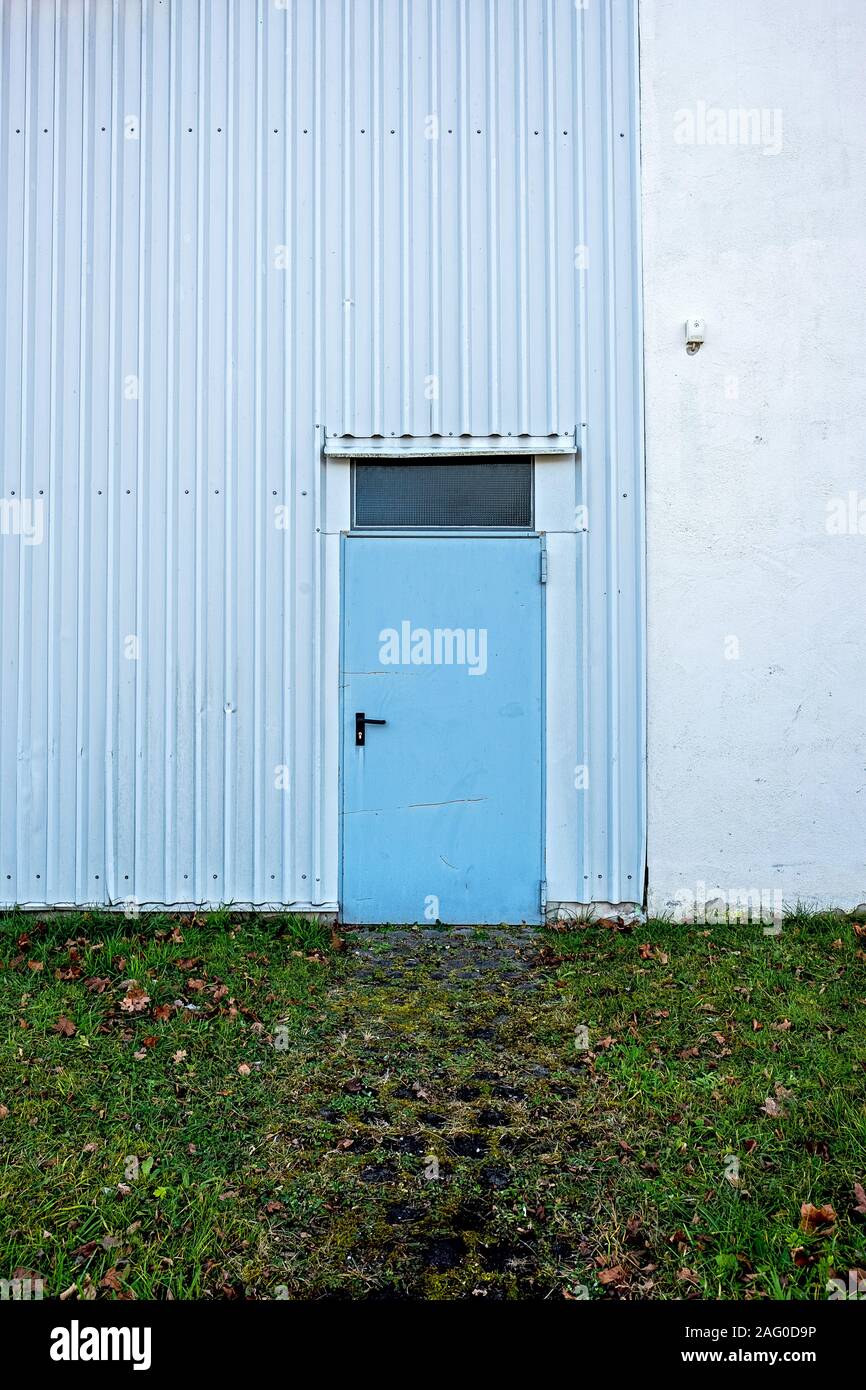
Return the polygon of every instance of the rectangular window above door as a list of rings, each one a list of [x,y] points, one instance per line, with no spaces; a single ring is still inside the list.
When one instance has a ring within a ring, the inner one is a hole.
[[[354,462],[352,481],[352,517],[354,530],[378,530],[531,529],[533,525],[533,459],[518,457],[499,457],[437,461]]]

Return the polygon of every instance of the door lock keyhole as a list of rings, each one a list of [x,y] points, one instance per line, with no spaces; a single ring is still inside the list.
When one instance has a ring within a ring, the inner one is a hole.
[[[364,712],[355,712],[355,747],[364,747],[366,742],[365,733],[366,724],[381,725],[385,725],[387,720],[367,717]]]

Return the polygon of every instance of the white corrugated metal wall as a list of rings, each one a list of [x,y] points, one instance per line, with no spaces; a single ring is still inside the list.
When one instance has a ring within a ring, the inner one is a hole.
[[[574,793],[574,884],[558,884],[558,898],[640,899],[644,858],[642,559],[635,115],[636,18],[625,0],[194,0],[4,0],[0,8],[0,481],[0,897],[5,903],[226,902],[335,906],[337,891],[337,747],[323,653],[339,622],[324,589],[324,434],[556,434],[578,430],[575,496],[588,505],[589,530],[581,541],[581,635],[573,666],[590,791]]]

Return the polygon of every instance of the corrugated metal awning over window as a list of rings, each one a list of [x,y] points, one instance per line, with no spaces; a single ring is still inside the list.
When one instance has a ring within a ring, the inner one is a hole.
[[[568,454],[573,456],[577,450],[575,432],[546,436],[513,435],[501,436],[410,436],[388,437],[384,436],[362,437],[347,435],[326,435],[324,453],[330,458],[373,458],[426,459],[436,456],[456,457],[475,456],[491,457],[496,456]]]

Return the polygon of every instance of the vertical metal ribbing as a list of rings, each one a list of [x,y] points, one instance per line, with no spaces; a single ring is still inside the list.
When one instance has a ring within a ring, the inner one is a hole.
[[[22,491],[22,460],[30,456],[28,418],[31,308],[30,303],[30,220],[32,143],[36,124],[33,88],[33,26],[34,18],[32,0],[28,0],[26,18],[24,95],[25,122],[24,181],[22,203],[21,347],[20,438],[17,478],[18,490]],[[17,733],[16,750],[30,747],[30,702],[27,688],[29,656],[26,635],[28,612],[26,602],[24,547],[20,545],[18,567],[18,606],[16,642],[18,680]],[[19,883],[29,881],[30,826],[24,809],[29,803],[29,794],[23,784],[24,777],[29,775],[29,760],[19,760],[16,755],[16,874]]]
[[[210,18],[208,6],[199,10],[196,140],[197,177],[196,196],[196,410],[195,445],[195,657],[194,757],[195,767],[194,826],[195,862],[192,895],[195,900],[206,900],[209,889],[207,882],[207,826],[206,822],[207,786],[206,662],[207,644],[206,618],[207,606],[207,489],[205,410],[209,348],[205,331],[205,299],[207,234],[205,211],[207,184],[207,165],[204,146],[204,130],[210,104],[210,67],[209,60]]]
[[[472,433],[471,359],[469,335],[471,292],[470,193],[470,172],[469,149],[470,144],[469,45],[468,0],[459,0],[459,59],[457,131],[459,140],[459,238],[458,257],[459,263],[460,345],[459,428],[461,433]]]
[[[400,229],[401,381],[400,434],[412,433],[414,363],[413,359],[412,284],[413,261],[411,236],[412,180],[412,153],[413,133],[411,129],[412,91],[411,34],[411,8],[406,0],[402,0],[399,26],[401,111],[400,118]]]
[[[430,434],[440,434],[442,427],[441,401],[442,381],[442,234],[441,230],[442,202],[441,146],[442,136],[441,27],[440,0],[429,0],[428,11],[429,73],[428,81],[429,110],[436,120],[436,138],[428,142],[429,200],[431,235],[430,245],[431,263],[429,270],[429,299],[430,349],[428,371],[434,378],[434,389],[430,405]]]
[[[116,647],[118,574],[120,561],[116,528],[113,524],[116,505],[116,429],[117,384],[120,379],[117,326],[120,199],[120,152],[116,135],[121,119],[121,85],[119,80],[121,43],[120,0],[114,0],[112,8],[111,43],[112,64],[110,126],[112,142],[109,200],[108,333],[108,354],[107,465],[105,515],[108,521],[105,644],[106,656],[105,801],[104,853],[107,895],[113,902],[120,897],[120,872],[118,863],[117,804],[116,794],[118,734],[117,719],[116,669],[111,657],[112,648]]]
[[[251,240],[254,283],[252,348],[253,352],[253,521],[252,588],[255,610],[253,625],[253,664],[252,791],[253,803],[250,874],[252,898],[265,897],[266,796],[269,778],[265,762],[267,705],[265,677],[268,661],[266,609],[267,601],[264,518],[267,506],[267,438],[265,423],[268,405],[268,299],[264,292],[263,268],[267,265],[266,229],[268,225],[269,182],[265,179],[263,145],[266,138],[268,114],[268,89],[264,56],[270,43],[271,6],[256,0],[255,87],[255,129],[253,133],[255,169],[255,202]],[[242,638],[238,635],[239,658]]]
[[[236,335],[237,267],[235,237],[235,195],[237,148],[237,126],[234,83],[235,49],[233,30],[234,0],[228,0],[226,15],[226,136],[227,144],[225,189],[226,279],[225,324],[223,365],[224,397],[224,483],[225,553],[223,599],[224,649],[223,660],[223,784],[221,790],[223,817],[222,861],[219,882],[222,899],[228,900],[227,884],[235,882],[235,829],[233,821],[234,797],[229,790],[234,784],[237,697],[235,688],[234,647],[236,604],[236,586],[235,519],[236,505],[234,429],[236,380],[234,367],[237,351]]]
[[[590,117],[587,109],[586,50],[587,11],[574,7],[571,18],[573,37],[572,125],[577,137],[573,202],[573,224],[576,229],[576,247],[581,247],[581,264],[585,264],[588,243],[586,133]],[[588,452],[589,356],[587,283],[589,270],[587,266],[575,272],[575,307],[577,330],[577,421],[580,452],[577,464],[580,487],[579,502],[585,508],[588,502],[587,471],[592,462]],[[584,697],[578,701],[578,724],[577,737],[578,763],[590,765],[590,715],[592,695],[589,679],[590,659],[588,629],[584,602],[578,602],[578,683]],[[575,837],[579,870],[578,890],[586,891],[591,857],[591,819],[586,795],[577,799]],[[589,535],[578,536],[577,572],[581,596],[589,593]],[[600,248],[589,247],[589,258],[601,253]]]
[[[78,362],[77,478],[78,504],[77,531],[79,542],[77,557],[76,644],[76,754],[74,837],[76,850],[76,901],[85,902],[95,895],[95,886],[88,881],[87,822],[88,796],[88,766],[84,751],[87,746],[87,712],[90,696],[88,676],[90,654],[86,618],[90,600],[87,568],[89,555],[91,463],[86,434],[86,408],[89,378],[88,319],[90,300],[88,289],[88,212],[90,204],[90,164],[89,155],[90,97],[87,73],[90,32],[90,0],[85,0],[83,12],[81,110],[82,138],[81,161],[81,200],[79,234],[79,328],[77,348]]]
[[[135,483],[133,501],[135,520],[135,600],[133,637],[140,642],[144,633],[146,606],[145,584],[148,572],[146,549],[146,509],[149,489],[145,469],[145,428],[146,410],[141,387],[143,368],[146,358],[146,270],[149,254],[147,231],[146,158],[149,149],[148,62],[147,21],[149,0],[141,0],[141,21],[139,39],[139,102],[138,119],[139,139],[137,143],[138,179],[136,267],[136,350],[135,373],[140,382],[136,408],[136,440]],[[144,662],[136,659],[134,666],[133,750],[134,754],[133,792],[133,840],[134,846],[133,881],[137,882],[146,865],[146,848],[144,814],[144,781],[149,743]]]
[[[179,88],[177,14],[173,6],[169,11],[168,112],[168,167],[166,244],[167,248],[166,318],[167,334],[166,369],[165,485],[166,515],[164,554],[165,590],[164,681],[163,695],[165,724],[164,777],[167,828],[163,845],[163,901],[170,902],[176,899],[177,856],[176,811],[177,741],[175,587],[177,510],[176,495],[179,479],[176,385],[177,349],[180,326],[176,312],[177,206],[177,157]]]
[[[526,54],[527,50],[527,29],[526,0],[517,0],[516,9],[515,58],[517,90],[517,133],[518,147],[517,170],[516,230],[518,277],[516,327],[518,362],[518,398],[517,425],[519,433],[528,433],[530,428],[529,330],[528,296],[529,262],[528,130]]]
[[[332,730],[323,662],[333,648],[335,614],[326,606],[321,442],[325,431],[525,433],[588,425],[578,474],[592,529],[579,542],[584,618],[578,653],[580,748],[593,750],[594,798],[576,811],[574,839],[597,892],[626,886],[632,866],[642,716],[633,704],[640,527],[635,488],[630,332],[636,273],[628,251],[636,169],[612,124],[630,106],[624,36],[635,10],[628,0],[603,0],[579,11],[567,0],[324,0],[276,9],[266,0],[141,0],[49,6],[27,1],[0,11],[7,246],[1,298],[8,387],[3,484],[46,489],[46,548],[5,554],[2,641],[18,672],[4,687],[3,817],[16,817],[16,839],[3,841],[10,892],[44,891],[46,900],[176,894],[204,901],[250,893],[306,903],[335,879]],[[271,489],[292,511],[287,531],[268,526]],[[570,245],[589,245],[590,267],[568,283]],[[289,768],[289,793],[271,795],[273,751]],[[134,630],[142,640],[142,660],[128,667],[121,643]],[[124,375],[142,374],[142,400],[124,403]],[[421,142],[424,114],[440,118],[439,139]],[[138,142],[124,142],[124,116],[139,115]],[[574,122],[574,151],[557,142],[557,126]],[[286,244],[287,269],[274,270],[273,241]],[[111,134],[96,134],[110,95]]]
[[[11,64],[9,53],[10,29],[8,12],[0,6],[0,187],[8,187],[10,183],[10,158],[9,141],[11,134],[11,98],[6,73]],[[8,290],[9,268],[5,261],[0,261],[0,377],[0,383],[6,383],[6,317],[8,313]],[[2,832],[3,823],[0,819],[0,892],[5,890],[9,880],[5,877],[8,872],[1,862],[5,856],[5,844]],[[0,651],[5,650],[6,630],[5,602],[0,591]],[[0,737],[0,808],[4,802],[4,771],[6,759],[4,743]],[[0,208],[0,224],[6,237],[6,206]],[[0,448],[4,447],[3,423],[0,419]],[[52,303],[56,280],[52,270]],[[0,695],[2,695],[2,675],[0,675]],[[52,265],[54,260],[54,246],[52,246]],[[50,435],[53,441],[53,422]],[[52,411],[54,395],[52,390]]]
[[[613,109],[613,60],[609,11],[600,14],[603,59],[602,64],[604,102],[608,115],[603,134],[604,198],[607,255],[604,280],[606,388],[605,396],[606,484],[607,497],[605,534],[606,592],[611,595],[619,592],[618,554],[619,447],[617,431],[618,419],[616,405],[616,268],[612,263],[610,238],[615,226],[612,113]],[[607,658],[608,778],[605,877],[608,893],[619,895],[620,802],[619,787],[620,771],[619,688],[620,674],[619,651],[619,605],[611,602],[606,605]]]
[[[46,690],[44,696],[46,736],[46,851],[43,869],[47,900],[58,891],[59,867],[57,851],[61,818],[58,762],[50,753],[57,734],[55,716],[57,693],[55,626],[57,622],[57,549],[61,533],[59,511],[57,414],[58,410],[57,370],[59,353],[58,336],[58,298],[60,291],[59,257],[62,238],[58,222],[61,161],[58,148],[60,121],[55,117],[52,136],[52,204],[55,214],[52,220],[50,360],[48,364],[50,407],[47,503],[48,523],[48,601],[45,622],[46,660]],[[60,77],[61,65],[57,58],[62,30],[61,8],[59,4],[55,7],[54,44],[55,55],[53,97],[55,114],[60,111],[61,101]]]
[[[342,433],[355,433],[355,392],[353,343],[355,322],[353,260],[355,241],[354,214],[354,162],[353,154],[355,115],[355,95],[354,66],[355,48],[352,0],[343,0],[342,17],[342,100],[343,134],[340,152],[342,180],[341,257],[342,334]]]
[[[550,0],[545,0],[544,17],[544,91],[545,113],[545,219],[546,297],[548,337],[547,342],[547,383],[548,387],[547,420],[549,429],[554,433],[560,433],[558,352],[559,330],[557,258],[558,250],[558,218],[556,172],[556,69],[554,55],[554,19]]]
[[[499,265],[499,200],[500,194],[498,148],[499,140],[498,75],[498,10],[491,6],[486,11],[487,64],[486,73],[486,120],[488,148],[487,259],[488,312],[487,317],[488,345],[488,432],[494,435],[501,433],[500,392],[500,301],[501,289]]]
[[[372,78],[371,93],[371,189],[372,231],[370,249],[371,281],[371,408],[372,430],[375,435],[383,433],[384,405],[384,385],[382,355],[384,306],[382,289],[383,277],[383,256],[384,186],[382,174],[380,131],[383,123],[383,78],[384,56],[382,37],[382,0],[373,0],[370,61]]]
[[[323,215],[322,182],[326,157],[326,108],[327,46],[322,31],[322,15],[314,10],[314,145],[312,153],[314,161],[314,220],[313,253],[315,258],[314,275],[314,388],[313,392],[317,454],[314,463],[314,535],[312,551],[313,575],[313,648],[308,691],[312,706],[312,735],[311,785],[309,789],[310,861],[313,881],[308,883],[311,899],[315,898],[316,883],[321,879],[323,810],[321,780],[322,752],[322,700],[326,697],[322,685],[323,562],[322,543],[322,475],[321,452],[325,433],[323,381],[329,338],[324,310],[323,278],[327,231]]]
[[[284,120],[286,132],[286,171],[283,202],[283,224],[287,250],[287,266],[284,278],[282,323],[283,375],[283,414],[286,424],[282,453],[282,505],[288,508],[294,499],[295,445],[297,426],[295,382],[296,362],[295,356],[297,267],[295,228],[296,213],[292,191],[298,181],[297,84],[297,9],[293,7],[285,16],[286,66]],[[288,782],[293,794],[296,772],[293,734],[294,720],[294,674],[295,588],[293,580],[296,560],[295,523],[292,515],[292,524],[283,534],[281,599],[284,613],[280,703],[282,744],[279,761],[287,768]],[[294,874],[294,847],[292,830],[294,794],[280,797],[281,817],[280,835],[281,851],[280,900],[291,901]]]

